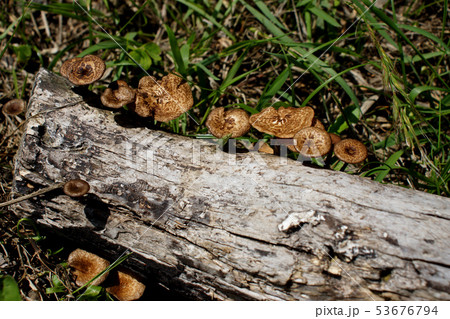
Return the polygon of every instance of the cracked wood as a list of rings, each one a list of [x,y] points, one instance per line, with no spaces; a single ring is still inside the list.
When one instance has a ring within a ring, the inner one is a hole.
[[[398,187],[384,185],[339,172],[307,167],[293,161],[274,156],[254,153],[232,155],[220,151],[216,145],[207,141],[191,139],[151,129],[148,122],[129,115],[96,108],[100,104],[85,91],[72,89],[69,83],[60,77],[42,69],[37,76],[27,115],[29,119],[16,157],[14,189],[17,195],[31,192],[30,184],[36,189],[73,178],[83,178],[91,184],[91,193],[80,199],[72,199],[58,191],[16,204],[13,208],[17,215],[33,218],[41,226],[77,242],[80,247],[112,260],[128,249],[133,252],[125,265],[150,281],[158,282],[193,299],[276,300],[380,300],[384,299],[405,300],[450,299],[450,256],[449,252],[450,212],[450,199]]]

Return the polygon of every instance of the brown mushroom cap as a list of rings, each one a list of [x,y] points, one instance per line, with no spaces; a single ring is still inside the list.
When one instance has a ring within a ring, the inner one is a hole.
[[[194,104],[192,93],[189,84],[180,77],[174,74],[170,74],[157,81],[153,76],[146,76],[140,79],[136,95],[135,108],[135,112],[142,117],[147,117],[151,116],[156,120],[162,122],[167,122],[178,117],[190,109]]]
[[[65,77],[67,78],[70,72],[71,72],[72,66],[75,63],[73,62],[79,61],[82,59],[78,57],[74,57],[65,61],[62,65],[60,69],[60,74]]]
[[[68,65],[61,68],[63,70],[60,70],[61,74],[67,74],[67,78],[75,85],[87,85],[92,83],[100,79],[103,75],[106,67],[104,61],[100,58],[96,56],[92,55],[87,55],[82,58],[76,59],[78,58],[71,59]]]
[[[113,87],[114,88],[108,88],[105,90],[101,96],[101,101],[103,105],[112,108],[118,109],[127,104],[134,102],[135,98],[135,90],[129,86],[125,81],[119,80],[110,85]]]
[[[271,146],[266,143],[264,143],[259,147],[258,151],[264,153],[270,154],[274,154],[274,150]]]
[[[287,145],[287,148],[291,151],[297,153],[298,153],[297,148],[296,150],[296,145]]]
[[[245,135],[249,131],[251,127],[249,121],[249,116],[244,110],[240,109],[235,109],[227,110],[223,107],[219,107],[211,111],[205,123],[209,130],[214,136],[218,138],[222,138],[229,135],[233,138],[239,137]]]
[[[23,112],[26,106],[26,102],[24,100],[20,99],[13,99],[4,104],[2,110],[4,114],[9,115],[17,115]]]
[[[337,157],[342,161],[346,163],[353,164],[357,164],[363,162],[367,157],[367,149],[363,143],[357,140],[353,139],[344,139],[334,145],[334,152]]]
[[[114,286],[107,287],[106,290],[111,294],[121,301],[130,301],[139,299],[143,294],[145,290],[146,286],[130,274],[121,271],[117,271],[118,281]]]
[[[69,255],[68,260],[68,265],[74,269],[73,273],[76,277],[76,281],[75,281],[78,286],[82,286],[84,285],[101,272],[105,270],[111,264],[106,260],[94,254],[81,249],[76,249]],[[109,273],[106,273],[91,282],[91,285],[98,285],[104,281]]]
[[[325,131],[315,127],[308,127],[302,129],[295,134],[294,139],[297,151],[302,155],[308,157],[318,157],[323,156],[328,153],[331,149],[331,139],[328,133]]]
[[[340,141],[341,141],[341,140],[340,136],[334,133],[329,133],[331,140],[332,144],[334,145]]]
[[[86,181],[79,179],[74,179],[65,183],[63,187],[63,190],[65,194],[71,197],[80,197],[86,194],[90,189],[90,185]]]
[[[272,107],[268,107],[259,113],[253,114],[250,118],[250,124],[259,131],[273,135],[280,138],[291,138],[302,128],[311,126],[314,115],[314,110],[308,106],[300,108],[288,107],[280,107],[277,111]]]
[[[312,122],[312,125],[310,126],[314,127],[324,130],[326,130],[325,127],[321,121],[316,118],[314,118]]]

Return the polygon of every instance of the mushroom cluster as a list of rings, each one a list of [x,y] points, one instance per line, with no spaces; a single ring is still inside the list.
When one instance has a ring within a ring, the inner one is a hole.
[[[103,284],[106,288],[107,291],[121,301],[127,301],[136,300],[142,297],[146,287],[142,282],[129,272],[119,271],[108,272],[107,270],[110,265],[110,262],[94,254],[81,249],[76,249],[68,256],[68,264],[73,270],[72,272],[75,277],[75,283],[80,287],[89,283],[91,285],[98,285]],[[97,277],[100,273],[102,276]]]
[[[367,150],[363,143],[352,139],[347,139],[343,140],[336,134],[327,132],[324,125],[314,117],[316,112],[310,107],[306,106],[301,108],[289,107],[281,107],[277,109],[270,107],[266,108],[260,112],[249,116],[244,110],[238,109],[233,109],[225,111],[224,107],[215,108],[209,115],[206,122],[206,125],[210,133],[216,137],[221,138],[227,136],[233,138],[242,136],[248,132],[251,126],[261,132],[269,134],[282,139],[286,139],[286,144],[289,150],[300,154],[305,157],[310,158],[322,157],[328,154],[333,149],[336,156],[343,162],[354,164],[360,163],[367,158]],[[256,148],[261,152],[274,154],[274,150],[268,145],[263,143]]]
[[[213,109],[208,116],[205,124],[211,134],[218,138],[235,138],[240,137],[248,133],[251,127],[263,133],[269,134],[281,139],[291,139],[292,143],[286,143],[289,150],[300,153],[304,157],[312,158],[325,156],[333,149],[336,156],[342,161],[353,164],[361,163],[367,156],[367,149],[362,143],[352,139],[342,140],[336,134],[327,132],[324,126],[315,116],[314,109],[308,106],[298,108],[294,107],[281,107],[277,109],[271,106],[259,112],[250,116],[243,109],[227,109],[220,107]],[[190,86],[179,74],[175,73],[163,77],[159,80],[152,76],[145,76],[139,80],[138,89],[131,88],[125,81],[119,80],[112,84],[101,94],[101,101],[104,106],[117,109],[129,104],[134,112],[141,117],[151,117],[160,122],[166,122],[175,119],[192,108],[194,102]],[[73,58],[64,62],[59,72],[76,85],[84,85],[92,83],[100,78],[105,70],[105,64],[98,56],[87,55],[82,58]],[[273,154],[274,150],[266,144],[259,147],[259,151]]]
[[[131,87],[123,80],[119,80],[111,84],[103,93],[100,99],[103,105],[110,108],[118,109],[126,105],[131,104],[132,108],[136,114],[142,117],[153,117],[156,121],[165,122],[175,119],[192,108],[194,102],[192,92],[189,85],[179,74],[175,73],[163,77],[159,80],[152,76],[145,76],[139,81],[138,90]],[[100,58],[93,55],[87,55],[82,58],[76,57],[65,61],[60,68],[60,73],[75,85],[85,85],[90,84],[100,79],[104,73],[105,69],[105,62]]]

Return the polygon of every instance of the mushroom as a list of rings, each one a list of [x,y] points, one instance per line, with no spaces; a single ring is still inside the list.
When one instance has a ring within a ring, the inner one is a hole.
[[[222,138],[226,136],[231,136],[231,138],[239,137],[245,135],[249,131],[251,127],[249,121],[249,116],[244,110],[240,109],[233,109],[225,111],[224,107],[218,107],[210,112],[207,119],[206,124],[209,130],[214,136],[218,138]]]
[[[324,130],[326,130],[325,127],[321,121],[316,118],[314,118],[312,122],[312,125],[310,126],[314,127]]]
[[[302,129],[296,133],[294,137],[295,147],[298,152],[302,155],[308,157],[318,157],[323,156],[329,152],[331,148],[331,139],[328,133],[325,131],[315,127],[308,127]]]
[[[82,59],[78,57],[74,57],[74,58],[69,59],[65,61],[62,65],[60,69],[60,74],[65,77],[67,78],[74,62],[79,61]]]
[[[76,249],[69,255],[68,260],[68,265],[74,269],[73,273],[76,277],[76,281],[75,281],[78,286],[83,286],[91,280],[100,273],[109,267],[110,263],[106,260],[94,254],[81,249]],[[104,281],[108,274],[107,272],[102,275],[94,280],[89,284],[93,285],[98,285]]]
[[[135,112],[142,117],[148,117],[152,116],[155,120],[162,122],[167,122],[176,118],[191,108],[194,102],[191,90],[189,84],[182,79],[179,75],[174,74],[170,74],[157,81],[153,76],[144,76],[139,82],[138,89],[136,95],[135,108]]]
[[[74,179],[65,183],[63,187],[63,190],[65,194],[71,197],[80,197],[86,194],[90,189],[90,185],[86,181],[79,179]]]
[[[258,151],[264,153],[270,154],[274,154],[274,149],[266,143],[264,143],[259,147]]]
[[[262,132],[273,135],[280,138],[291,138],[301,129],[305,127],[309,127],[312,125],[312,121],[314,117],[314,110],[310,107],[295,108],[293,107],[281,107],[277,110],[272,107],[268,107],[259,113],[253,114],[250,118],[250,124],[259,131]]]
[[[334,145],[340,141],[341,141],[341,140],[340,136],[334,133],[329,133],[331,140],[332,144]]]
[[[342,161],[346,163],[353,164],[357,164],[363,162],[367,157],[367,149],[363,143],[357,140],[353,139],[344,139],[334,145],[334,152],[337,157]]]
[[[21,113],[22,113],[26,106],[26,102],[24,100],[20,99],[13,99],[4,104],[2,110],[5,115],[17,115]]]
[[[101,96],[101,101],[103,105],[112,108],[118,109],[127,104],[134,102],[135,98],[135,90],[129,86],[125,81],[119,80],[114,82],[111,86],[105,90]]]
[[[88,192],[90,188],[89,184],[85,181],[78,179],[74,179],[76,180],[72,180],[65,182],[60,182],[47,187],[43,188],[31,193],[0,204],[0,208],[4,207],[38,196],[49,192],[62,187],[65,194],[72,197],[78,197],[82,196]]]
[[[104,61],[100,58],[96,56],[92,55],[87,55],[82,58],[76,58],[70,59],[64,62],[59,72],[71,82],[76,85],[87,85],[92,83],[96,81],[102,77],[104,73],[106,67]]]
[[[130,301],[139,299],[143,294],[145,290],[146,286],[133,276],[130,274],[121,271],[117,271],[117,283],[114,285],[106,288],[107,292],[111,294],[121,301]]]

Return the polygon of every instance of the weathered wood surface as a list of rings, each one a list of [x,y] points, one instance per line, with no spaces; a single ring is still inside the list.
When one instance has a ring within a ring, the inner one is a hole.
[[[80,247],[96,252],[112,260],[128,248],[134,253],[127,262],[130,268],[148,278],[155,278],[171,289],[199,299],[303,300],[394,299],[406,300],[437,299],[450,299],[450,200],[420,192],[384,185],[338,172],[307,167],[293,161],[274,156],[251,153],[233,155],[222,152],[209,142],[181,137],[139,126],[133,117],[126,124],[122,115],[88,105],[73,91],[65,80],[42,69],[37,77],[28,112],[29,121],[15,163],[15,191],[22,194],[31,192],[29,185],[39,188],[75,177],[86,179],[91,185],[90,195],[76,201],[57,191],[13,206],[16,215],[32,217],[41,225],[79,243]],[[291,222],[299,224],[288,231],[279,231]]]

